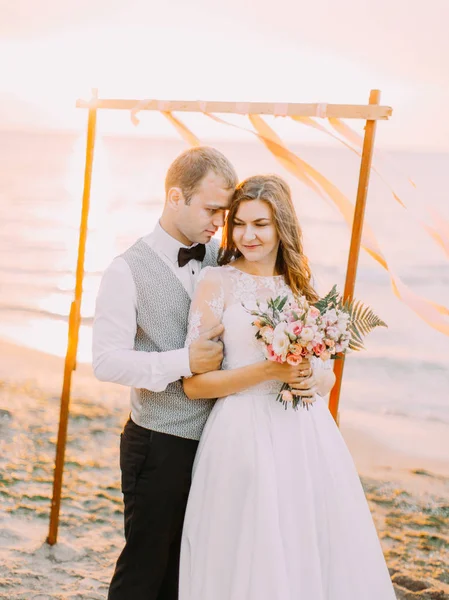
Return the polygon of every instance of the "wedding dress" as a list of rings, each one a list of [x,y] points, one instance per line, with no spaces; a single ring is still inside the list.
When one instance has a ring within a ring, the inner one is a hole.
[[[203,432],[194,465],[192,485],[185,518],[182,542],[180,572],[180,600],[394,600],[395,596],[378,538],[358,475],[346,445],[323,399],[319,397],[309,410],[286,408],[275,400],[282,383],[270,381],[217,400]],[[208,267],[203,270],[191,308],[188,343],[220,321],[225,325],[223,369],[233,369],[263,360],[264,356],[251,324],[254,319],[243,307],[255,307],[255,301],[292,293],[281,276],[262,277],[246,274],[229,265],[224,267]],[[326,365],[317,359],[314,365],[315,374]]]

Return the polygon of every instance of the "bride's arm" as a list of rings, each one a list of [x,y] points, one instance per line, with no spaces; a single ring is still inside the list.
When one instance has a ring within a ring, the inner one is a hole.
[[[301,372],[305,367],[304,363],[300,366],[294,367],[287,364],[281,364],[264,360],[264,361],[243,367],[234,369],[219,371],[213,371],[188,378],[183,379],[183,383],[184,391],[189,399],[212,398],[224,397],[239,392],[262,382],[272,380],[278,380],[286,383],[297,384],[304,381],[304,377],[301,376]],[[313,395],[313,390],[310,390],[310,395]]]

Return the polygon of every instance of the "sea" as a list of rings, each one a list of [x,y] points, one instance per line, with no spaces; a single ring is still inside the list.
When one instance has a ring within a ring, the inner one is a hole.
[[[0,132],[0,338],[54,355],[66,355],[69,308],[74,292],[85,153],[85,133]],[[366,349],[346,358],[340,406],[364,415],[383,416],[385,424],[390,417],[414,422],[414,432],[423,423],[449,424],[449,338],[427,324],[393,294],[389,274],[363,250],[360,255],[355,296],[372,307],[389,326],[372,332],[366,339]],[[113,259],[137,239],[152,230],[163,207],[164,175],[171,161],[186,147],[182,140],[98,135],[95,151],[78,361],[91,362],[91,333],[96,297],[103,271]],[[449,154],[404,150],[379,153],[374,160],[378,173],[372,173],[365,215],[391,268],[414,293],[449,307],[449,257],[429,236],[422,225],[431,213],[449,223]],[[325,294],[335,283],[343,290],[351,231],[336,208],[287,173],[257,140],[208,140],[226,154],[236,167],[240,178],[259,173],[278,173],[289,182],[303,233],[305,252],[309,258],[319,293]],[[344,147],[297,143],[290,143],[290,148],[333,182],[351,201],[355,201],[360,159]],[[404,208],[393,198],[392,189],[408,207]]]

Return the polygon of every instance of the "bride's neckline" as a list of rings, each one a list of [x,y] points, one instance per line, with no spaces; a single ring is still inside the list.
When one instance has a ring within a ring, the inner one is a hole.
[[[277,275],[267,276],[251,274],[241,270],[236,267],[232,265],[229,264],[225,266],[231,269],[249,277],[260,279],[277,279],[285,277],[282,275]]]

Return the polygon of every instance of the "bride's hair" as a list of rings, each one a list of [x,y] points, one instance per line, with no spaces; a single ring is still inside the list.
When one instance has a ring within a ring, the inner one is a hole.
[[[260,175],[249,177],[238,185],[233,196],[224,228],[218,261],[218,265],[226,265],[241,256],[233,241],[234,218],[242,201],[259,200],[266,202],[271,208],[275,225],[280,241],[276,264],[277,273],[282,274],[295,295],[303,295],[311,302],[318,300],[318,296],[311,284],[311,273],[307,258],[303,253],[302,234],[293,203],[289,186],[283,179],[276,175]]]

